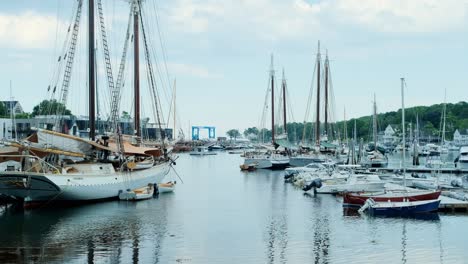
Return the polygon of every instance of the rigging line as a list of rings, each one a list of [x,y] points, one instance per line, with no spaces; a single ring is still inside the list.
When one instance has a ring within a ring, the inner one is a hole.
[[[158,96],[157,96],[154,78],[154,74],[152,68],[152,66],[150,60],[148,45],[145,28],[142,16],[142,14],[141,13],[140,18],[143,36],[144,47],[145,47],[144,51],[149,73],[150,82],[151,84],[149,88],[153,88],[149,90],[151,90],[154,100],[154,104],[156,104],[156,115],[158,124],[161,134],[162,146],[164,150],[165,148],[165,138],[163,130],[162,132],[160,113],[159,113],[157,104],[160,103]],[[138,4],[141,11],[141,2],[138,2]]]
[[[60,18],[59,20],[60,9],[60,5],[61,1],[58,1],[56,12],[56,19],[55,32],[54,51],[54,56],[51,57],[51,61],[52,59],[50,66],[51,64],[52,69],[50,69],[52,72],[55,71],[55,66],[54,68],[55,63],[55,59],[57,56],[58,34],[59,28],[59,24]],[[50,81],[49,79],[49,85],[52,81],[53,76],[52,74]],[[50,87],[50,85],[48,89],[49,91]]]
[[[159,37],[162,50],[163,57],[167,80],[170,87],[170,77],[167,65],[167,52],[164,43],[164,35],[161,28],[159,21],[159,12],[156,11],[157,7],[156,9],[157,4],[156,1],[153,1],[153,5],[156,23],[158,30]]]
[[[160,38],[159,41],[161,49],[162,56],[162,63],[161,67],[163,67],[165,71],[164,74],[162,69],[160,69],[160,65],[156,63],[157,70],[159,74],[158,77],[160,81],[162,86],[165,99],[167,102],[167,104],[170,104],[170,98],[172,93],[170,77],[169,72],[167,65],[167,54],[164,43],[164,37],[158,18],[155,17],[156,21],[155,23],[157,28],[158,34]],[[157,53],[154,46],[150,44],[150,48],[153,50],[152,54],[156,62],[161,60],[158,59]],[[156,9],[153,1],[153,9],[157,17],[159,13]],[[146,22],[148,28],[152,25],[147,23]],[[164,81],[163,74],[166,77]],[[149,16],[150,20],[152,16]],[[146,19],[147,15],[145,18]]]
[[[72,11],[70,18],[70,23],[66,34],[65,37],[61,51],[60,51],[57,63],[57,68],[54,68],[51,78],[50,82],[50,86],[56,86],[58,82],[58,80],[61,70],[61,66],[64,60],[63,58],[62,60],[62,54],[65,54],[66,48],[67,48],[70,34],[71,24],[73,22],[77,8],[78,8],[79,3],[77,0],[76,3],[73,8]],[[56,43],[58,40],[58,36],[57,38],[58,33],[56,31]],[[57,25],[56,30],[58,30],[58,25],[59,23],[57,18]],[[55,58],[57,58],[56,53],[54,57]],[[49,87],[48,89],[49,89],[53,87]],[[55,87],[54,89],[54,94],[55,92]]]
[[[163,74],[158,62],[160,61],[159,59],[155,48],[154,45],[151,45],[151,39],[148,39],[149,44],[150,43],[149,47],[152,51],[152,53],[151,54],[155,62],[155,67],[158,74],[157,76],[160,82],[161,82],[162,90],[166,100],[169,104],[169,98],[168,93],[172,92],[170,91],[166,91],[169,90],[167,85],[166,84],[165,80],[163,80]],[[149,28],[151,29],[151,25],[145,20],[145,25]],[[147,19],[147,18],[146,14],[142,14],[146,17],[144,18]],[[169,81],[169,83],[169,89],[171,86]],[[143,10],[142,12],[147,12]]]
[[[269,99],[270,91],[269,93],[270,88],[270,84],[269,86],[270,81],[270,77],[268,77],[267,83],[267,87],[265,95],[265,100],[262,109],[262,113],[260,121],[260,127],[261,129],[265,128],[265,124],[268,107]]]
[[[317,64],[315,63],[314,69],[313,71],[311,83],[309,91],[309,95],[307,101],[306,110],[303,123],[304,123],[303,133],[302,138],[302,143],[300,144],[305,144],[307,137],[308,136],[306,132],[307,125],[307,121],[309,118],[310,110],[312,102],[312,98],[314,93],[314,88],[313,90],[315,78],[317,68]]]
[[[59,128],[64,118],[60,116],[64,113],[67,100],[68,92],[70,85],[71,80],[75,54],[78,37],[80,24],[82,7],[83,1],[79,0],[75,18],[73,25],[72,33],[70,43],[67,54],[66,53],[67,58],[64,75],[63,74],[62,87],[60,93],[60,98],[59,103],[55,112],[56,115],[55,126],[56,131],[60,131]]]

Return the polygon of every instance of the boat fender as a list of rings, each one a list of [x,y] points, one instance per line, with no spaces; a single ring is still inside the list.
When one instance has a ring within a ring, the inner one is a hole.
[[[462,180],[463,179],[455,179],[451,181],[451,185],[454,187],[463,187]]]
[[[312,180],[311,183],[303,188],[303,191],[308,191],[312,189],[313,188],[318,188],[322,187],[322,183],[320,178],[319,178]]]
[[[154,188],[153,197],[155,197],[159,195],[159,188],[157,183],[155,183],[153,184]]]
[[[358,211],[360,213],[364,212],[366,210],[371,207],[375,204],[375,202],[372,198],[368,198],[364,204]]]

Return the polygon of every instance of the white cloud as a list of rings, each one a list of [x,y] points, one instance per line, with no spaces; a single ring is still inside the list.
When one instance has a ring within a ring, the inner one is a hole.
[[[385,32],[434,32],[456,28],[463,27],[466,19],[466,2],[458,0],[446,0],[442,1],[436,0],[413,0],[409,1],[405,0],[336,0],[334,12],[345,20],[359,25],[363,25],[374,30]]]
[[[261,0],[251,1],[228,1],[206,0],[202,1],[192,0],[179,0],[170,8],[169,17],[169,24],[173,26],[176,31],[180,31],[194,33],[202,33],[210,31],[229,32],[236,34],[240,32],[258,36],[264,38],[277,38],[283,36],[297,36],[303,34],[305,30],[317,29],[318,21],[314,15],[319,13],[321,4],[308,4],[303,0],[295,0],[294,2]]]
[[[56,18],[49,16],[41,15],[31,11],[27,11],[19,15],[0,14],[0,47],[15,48],[31,49],[50,48],[53,44],[55,36],[55,30],[58,22]]]
[[[319,1],[303,0],[258,0],[254,1],[178,0],[169,9],[169,24],[179,32],[189,32],[197,34],[216,31],[231,31],[235,33],[251,33],[262,38],[300,37],[305,34],[333,31],[338,26],[354,26],[363,27],[371,31],[399,33],[414,32],[435,32],[463,27],[466,19],[467,2],[458,0],[346,0],[323,0]]]
[[[219,78],[221,77],[221,75],[210,71],[207,69],[201,66],[179,63],[168,63],[168,67],[170,72],[177,76],[180,75],[188,75],[196,77],[208,79]]]

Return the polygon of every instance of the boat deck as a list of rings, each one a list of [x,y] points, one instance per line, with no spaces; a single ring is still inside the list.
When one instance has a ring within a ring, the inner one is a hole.
[[[468,201],[464,201],[441,195],[440,198],[441,202],[439,206],[439,212],[461,213],[467,213],[468,211]],[[404,190],[405,188],[409,191],[413,190],[417,190],[414,188],[401,186],[401,185],[390,183],[386,183],[385,188],[388,190]]]
[[[430,173],[434,171],[442,173],[455,174],[468,174],[468,169],[452,168],[454,167],[444,168],[437,168],[417,167],[409,167],[411,168],[406,168],[406,172],[409,173]],[[370,171],[376,172],[379,171],[388,172],[392,172],[401,170],[401,168],[399,167],[389,167],[385,168],[370,168]]]

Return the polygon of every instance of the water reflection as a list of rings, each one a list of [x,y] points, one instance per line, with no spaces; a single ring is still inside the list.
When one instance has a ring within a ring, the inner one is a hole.
[[[314,263],[329,263],[329,257],[330,239],[331,231],[329,221],[330,214],[328,209],[330,205],[331,199],[324,199],[324,196],[304,193],[304,197],[308,198],[312,204],[311,216],[311,224],[307,230],[312,233],[310,237],[312,238],[312,246],[313,250],[311,252]]]
[[[407,255],[406,250],[407,241],[406,230],[406,221],[403,221],[402,236],[402,242],[401,240],[402,247],[401,252],[402,250],[402,259],[401,257],[402,263],[406,263],[407,262],[406,253]]]
[[[279,171],[272,171],[264,174],[269,176],[270,192],[270,201],[269,208],[270,206],[268,221],[264,222],[267,224],[266,229],[266,234],[267,238],[265,240],[267,249],[266,251],[268,263],[275,263],[275,259],[277,258],[279,263],[287,263],[286,255],[286,251],[288,244],[288,232],[287,211],[284,211],[287,207],[286,203],[287,199],[287,186],[277,179],[281,176]],[[282,209],[284,210],[277,210]]]
[[[0,263],[19,263],[40,261],[46,263],[71,263],[75,262],[100,263],[104,262],[119,263],[147,263],[150,258],[141,258],[140,253],[141,246],[150,244],[155,248],[156,258],[151,259],[153,263],[158,263],[158,258],[166,222],[165,218],[166,214],[164,209],[155,211],[152,207],[157,200],[133,204],[122,202],[110,202],[63,209],[49,209],[33,211],[21,211],[9,210],[0,216],[0,248]],[[131,254],[124,253],[131,249]],[[149,226],[148,223],[155,223]]]
[[[154,263],[373,263],[383,262],[388,263],[463,263],[468,257],[468,253],[463,246],[468,242],[468,229],[463,228],[467,216],[440,214],[423,215],[413,218],[378,218],[359,215],[356,210],[343,208],[341,198],[322,194],[306,194],[288,184],[284,184],[281,172],[261,171],[242,173],[237,166],[243,161],[232,156],[221,154],[192,161],[190,156],[181,156],[177,167],[184,180],[173,195],[162,195],[157,199],[132,203],[113,202],[66,209],[55,209],[26,212],[17,212],[10,210],[0,216],[0,263]]]

